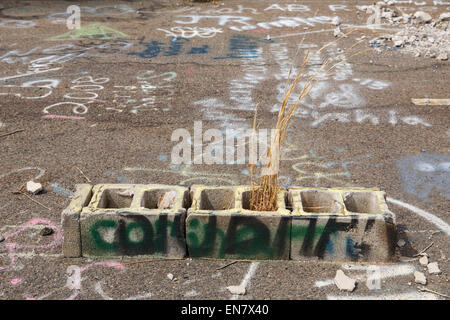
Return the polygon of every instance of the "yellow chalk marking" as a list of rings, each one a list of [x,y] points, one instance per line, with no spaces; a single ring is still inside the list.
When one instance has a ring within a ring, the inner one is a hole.
[[[413,103],[416,105],[450,105],[450,99],[411,99],[412,103]]]

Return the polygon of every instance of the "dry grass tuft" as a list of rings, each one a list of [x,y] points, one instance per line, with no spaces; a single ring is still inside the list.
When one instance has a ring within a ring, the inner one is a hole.
[[[333,75],[332,71],[341,63],[352,57],[368,51],[364,50],[353,53],[347,58],[335,63],[332,62],[342,57],[349,51],[365,40],[360,40],[333,59],[326,59],[322,64],[318,71],[311,76],[305,78],[303,75],[306,65],[310,58],[310,49],[308,49],[298,72],[295,78],[288,87],[278,113],[277,122],[275,128],[275,137],[273,137],[270,145],[268,148],[266,156],[268,160],[264,167],[261,168],[262,172],[259,183],[257,185],[254,180],[254,170],[255,162],[250,159],[250,171],[251,189],[250,210],[263,211],[277,211],[277,196],[281,187],[279,183],[278,163],[281,161],[281,149],[289,128],[292,122],[292,118],[297,110],[302,105],[302,101],[307,97],[316,83],[321,80],[319,76],[328,75]],[[301,89],[299,94],[294,103],[288,104],[289,99],[301,79],[306,81]],[[318,54],[337,41],[347,36],[355,30],[352,30],[346,34],[320,48],[315,54]],[[256,106],[253,122],[253,130],[256,130],[257,107]],[[253,137],[250,145],[252,149],[255,147]],[[292,66],[288,78],[289,81]]]

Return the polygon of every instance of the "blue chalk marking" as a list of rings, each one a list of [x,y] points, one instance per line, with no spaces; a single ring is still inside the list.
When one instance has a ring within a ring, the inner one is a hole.
[[[104,173],[104,175],[115,176],[118,182],[121,183],[128,183],[126,184],[133,183],[130,180],[124,177],[119,174],[112,172],[107,171],[107,172]]]
[[[158,158],[159,161],[167,161],[168,160],[168,156],[164,154],[161,154]]]
[[[73,192],[72,192],[69,190],[65,189],[61,187],[56,183],[51,184],[52,188],[53,186],[54,191],[64,196],[69,198],[73,198]]]

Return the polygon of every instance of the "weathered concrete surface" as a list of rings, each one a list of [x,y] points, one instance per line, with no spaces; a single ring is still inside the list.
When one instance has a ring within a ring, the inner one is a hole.
[[[82,256],[134,256],[138,255],[171,258],[183,258],[186,253],[186,247],[184,235],[184,227],[188,189],[180,186],[156,185],[110,184],[96,185],[93,189],[93,194],[89,205],[82,210],[80,216]],[[175,191],[176,195],[169,207],[158,209],[159,202],[165,194]]]
[[[74,1],[0,1],[0,78],[9,78],[0,82],[0,136],[21,129],[25,131],[0,137],[0,235],[6,239],[0,245],[0,299],[104,299],[124,299],[152,293],[151,299],[229,299],[231,295],[225,287],[241,283],[248,273],[251,263],[239,262],[217,271],[229,262],[198,259],[151,261],[129,264],[127,259],[62,258],[61,213],[70,203],[75,184],[88,182],[77,168],[82,170],[92,185],[103,183],[137,183],[245,185],[249,183],[248,165],[171,165],[171,135],[175,129],[184,128],[192,134],[194,121],[203,120],[203,128],[250,128],[257,103],[259,128],[272,128],[277,104],[291,64],[298,65],[306,48],[316,49],[333,40],[334,25],[313,20],[314,16],[340,17],[342,31],[358,30],[321,54],[320,59],[336,56],[338,50],[349,48],[363,35],[367,41],[359,47],[365,53],[349,59],[336,74],[323,81],[293,122],[286,140],[280,166],[282,184],[321,187],[377,187],[387,192],[389,208],[396,214],[398,236],[406,245],[396,248],[401,263],[392,265],[372,263],[382,270],[380,289],[372,290],[366,286],[367,273],[364,264],[353,270],[342,269],[349,277],[362,279],[350,297],[398,298],[443,298],[430,293],[418,292],[411,269],[423,270],[414,255],[434,243],[426,252],[431,262],[438,261],[441,274],[428,276],[427,289],[450,295],[447,278],[450,271],[448,230],[449,218],[449,132],[450,107],[428,103],[419,106],[416,100],[448,99],[450,61],[412,56],[386,42],[386,46],[373,48],[367,43],[376,36],[398,33],[396,26],[382,24],[382,29],[372,30],[365,25],[370,15],[355,7],[373,4],[374,0],[310,1],[232,0],[201,3],[181,0],[129,1],[82,1],[81,27],[98,24],[126,34],[129,38],[106,39],[97,31],[78,39],[53,41],[45,40],[69,32],[64,21],[67,7]],[[332,280],[341,264],[325,261],[265,261],[261,262],[247,286],[245,299],[325,299],[342,295],[334,285],[316,286],[316,282]],[[175,21],[190,21],[184,15],[221,15],[247,16],[251,25],[276,21],[281,17],[302,18],[315,26],[293,20],[300,26],[286,26],[237,31],[229,29],[242,23],[219,25],[217,19],[203,19],[197,24],[181,24]],[[166,56],[173,38],[159,28],[172,32],[173,27],[222,29],[212,38],[195,37],[176,42],[183,45],[178,55]],[[407,14],[424,11],[435,17],[448,10],[448,5],[422,1],[394,1]],[[40,182],[46,191],[32,197],[50,210],[21,195],[11,193],[30,180]],[[230,51],[230,44],[243,44],[237,36],[246,36],[258,57],[253,59]],[[66,285],[69,277],[68,266],[79,266],[82,289],[77,297]],[[31,60],[66,57],[48,65],[48,72],[29,74],[39,66]],[[86,87],[70,88],[76,85],[93,83],[81,81],[93,81],[104,87]],[[208,46],[206,54],[188,54],[192,49]],[[43,227],[51,227],[55,232],[47,237],[39,235]],[[153,41],[161,43],[159,52],[148,50]],[[289,5],[307,7],[308,11],[289,11]],[[310,73],[320,62],[316,59],[307,67]],[[169,281],[166,276],[170,271],[179,281]],[[102,296],[96,288],[101,280]],[[88,109],[72,104],[82,102]],[[239,13],[239,5],[247,8]]]
[[[203,257],[229,259],[264,259],[289,260],[290,232],[291,221],[290,211],[285,208],[286,190],[280,190],[278,197],[278,210],[273,212],[263,212],[248,210],[251,190],[250,186],[204,186],[196,185],[191,187],[192,205],[188,210],[186,225],[186,238],[190,257]]]

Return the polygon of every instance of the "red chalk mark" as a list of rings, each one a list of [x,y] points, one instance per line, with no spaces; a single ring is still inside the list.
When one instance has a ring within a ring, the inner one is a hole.
[[[23,279],[17,278],[12,279],[10,282],[12,285],[17,285],[23,282]]]
[[[256,29],[255,32],[262,33],[266,33],[270,31],[271,30],[261,29]]]
[[[40,117],[43,119],[69,119],[78,120],[85,119],[85,117],[71,116],[53,115],[47,115]]]

